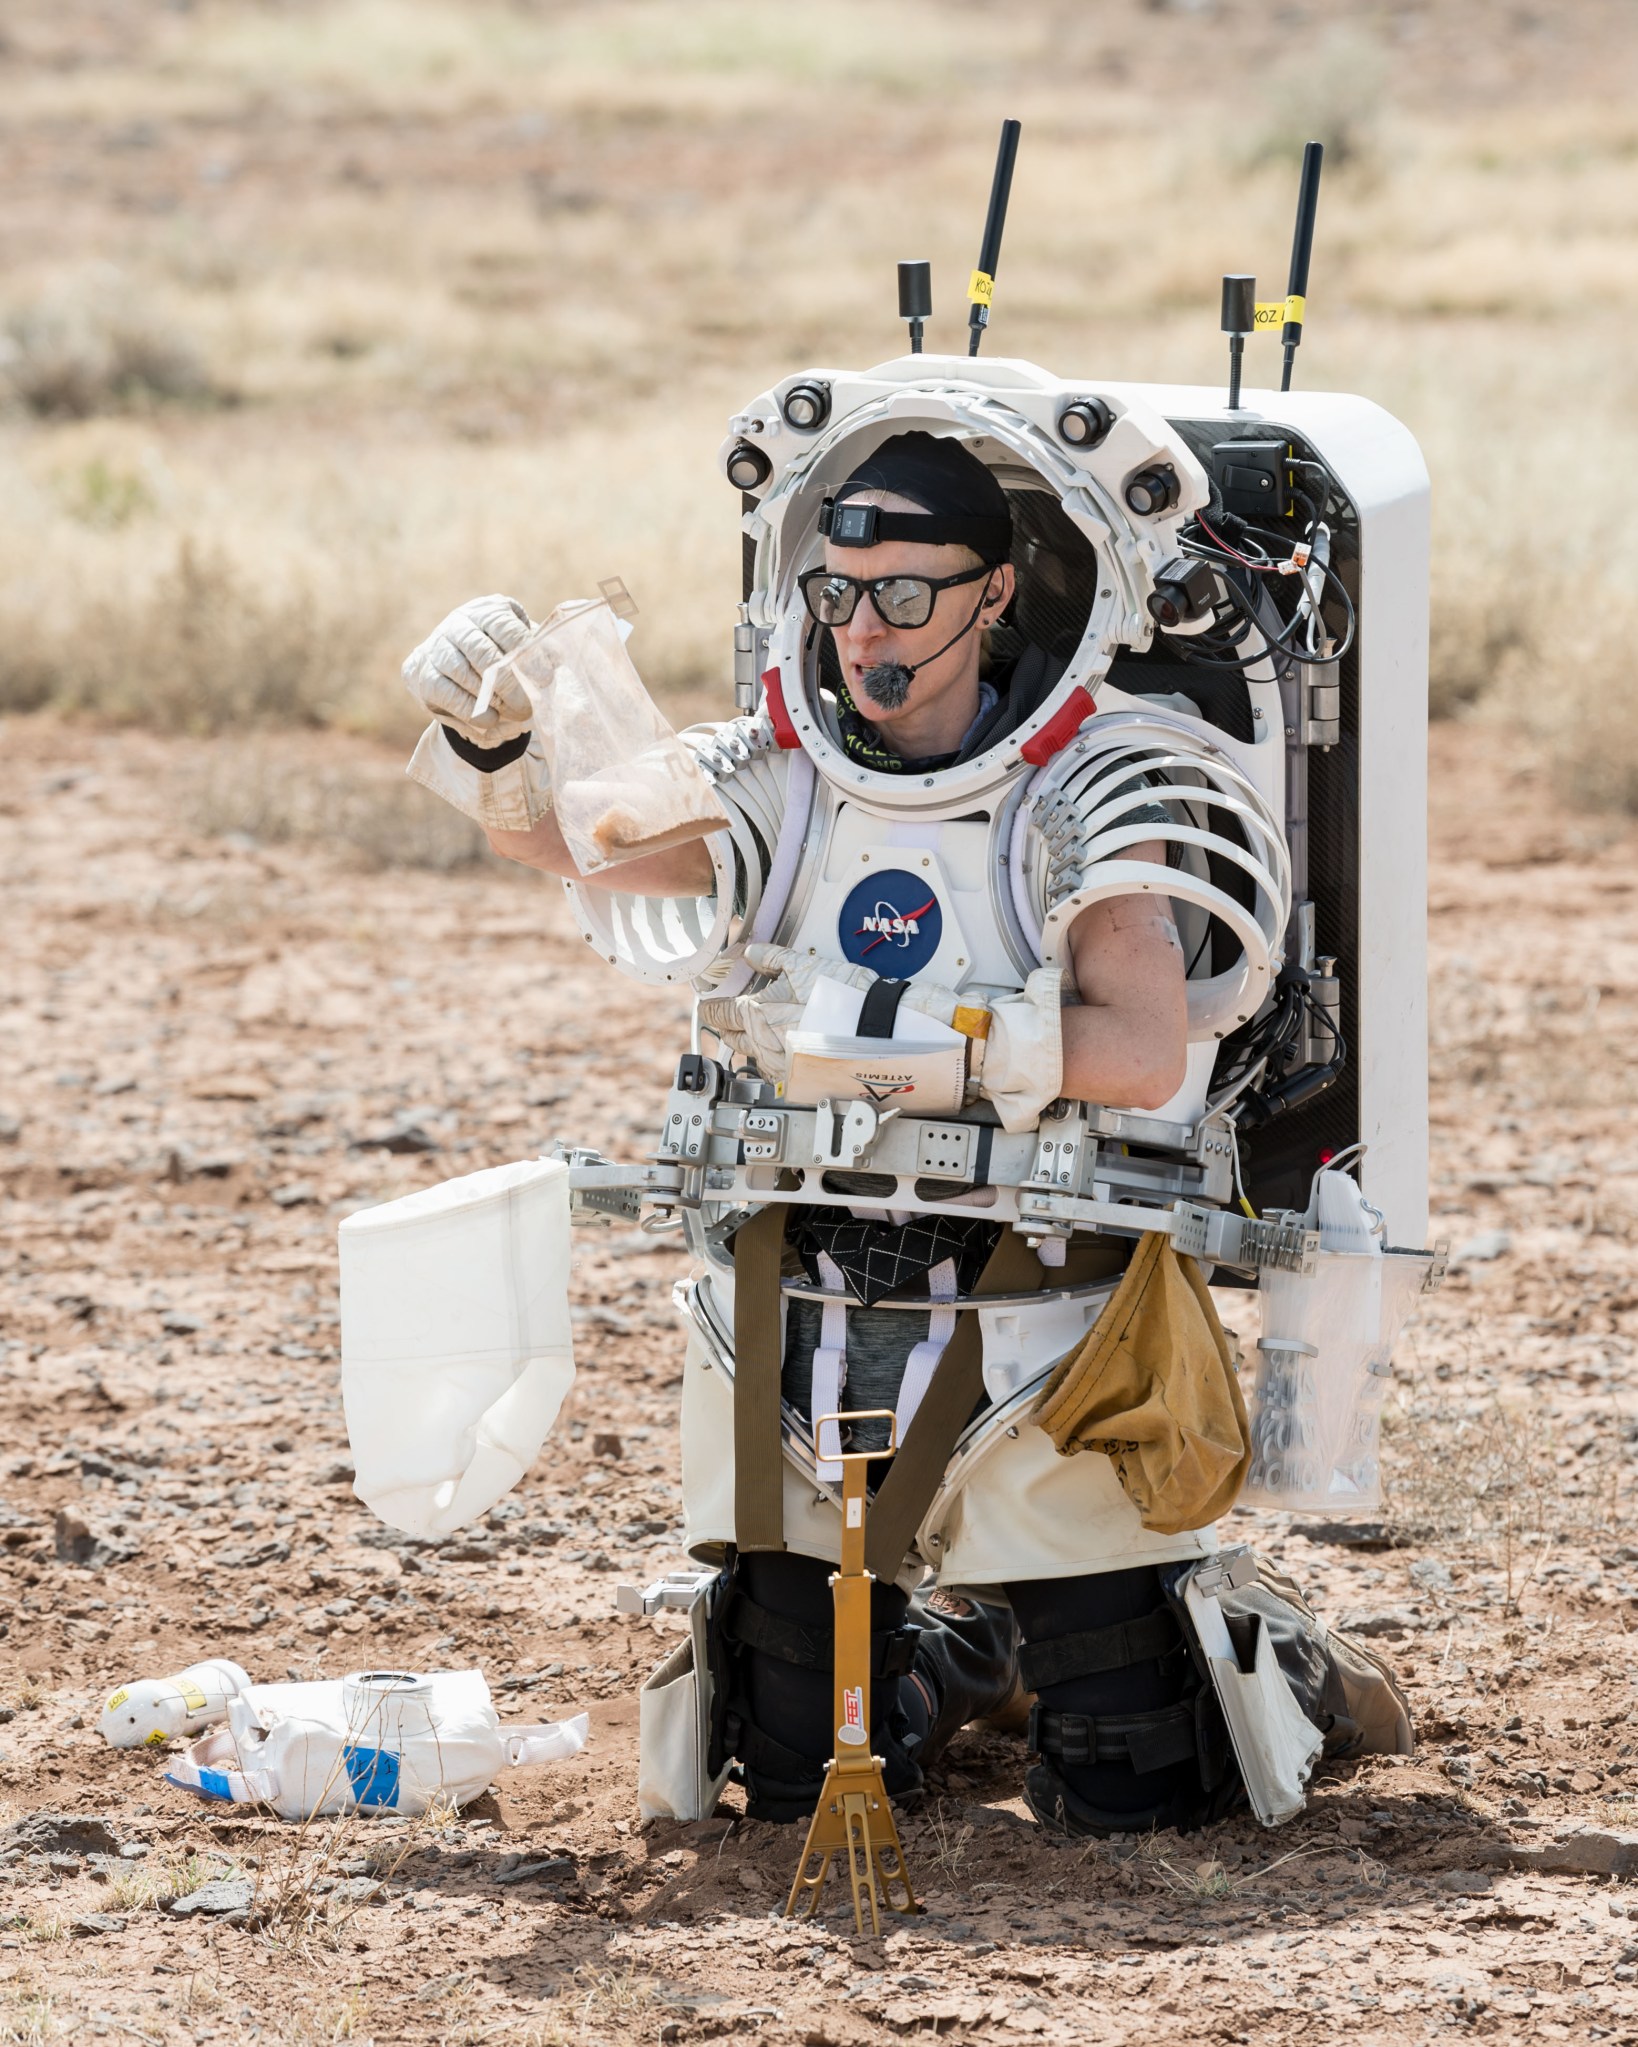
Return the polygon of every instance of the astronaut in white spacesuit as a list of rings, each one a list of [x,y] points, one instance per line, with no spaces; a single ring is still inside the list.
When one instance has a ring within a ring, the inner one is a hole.
[[[849,1206],[770,1202],[773,1230],[756,1251],[788,1295],[771,1339],[784,1418],[784,1471],[748,1506],[745,1421],[752,1224],[706,1276],[730,1306],[699,1317],[684,1388],[684,1496],[694,1554],[723,1560],[728,1579],[716,1606],[716,1743],[741,1764],[753,1818],[805,1818],[832,1750],[830,1594],[839,1520],[812,1430],[821,1412],[904,1409],[910,1379],[935,1384],[954,1318],[943,1304],[1035,1289],[1064,1303],[1045,1365],[1090,1328],[1131,1254],[1120,1237],[1079,1237],[1039,1253],[984,1216],[886,1208],[868,1174],[826,1180],[859,1197]],[[1235,1771],[1163,1568],[1210,1553],[1211,1528],[1159,1536],[1142,1527],[1102,1457],[1057,1458],[1039,1430],[1012,1424],[987,1449],[961,1495],[910,1515],[903,1569],[877,1570],[873,1737],[895,1796],[910,1793],[959,1726],[1008,1714],[1033,1693],[1025,1796],[1042,1822],[1076,1834],[1198,1823],[1235,1796]],[[968,1109],[980,1134],[1032,1128],[1057,1100],[1154,1111],[1183,1085],[1188,1028],[1185,959],[1169,898],[1157,892],[1108,895],[1078,913],[1067,939],[1068,968],[1039,967],[1018,986],[962,995],[923,974],[937,941],[937,895],[918,904],[883,875],[863,915],[846,912],[823,947],[803,928],[746,954],[761,986],[702,997],[699,1022],[743,1065],[773,1083],[789,1079],[793,1032],[822,976],[863,989],[860,1032],[890,1038],[901,1004],[963,1034]],[[883,440],[824,504],[824,561],[799,579],[808,619],[835,647],[825,712],[843,757],[876,775],[932,779],[992,748],[1042,704],[1064,667],[1034,645],[985,671],[985,637],[1015,599],[1013,510],[992,469],[954,438],[909,430]],[[411,771],[484,822],[496,852],[576,883],[642,897],[703,898],[715,888],[711,855],[698,840],[581,878],[554,819],[522,692],[476,709],[482,678],[530,629],[520,605],[498,596],[460,606],[404,665],[407,684],[432,717]],[[993,1402],[974,1377],[952,1432]],[[1167,845],[1138,840],[1125,857],[1165,869]],[[853,1448],[884,1448],[886,1422],[856,1428]],[[739,1446],[738,1506],[725,1440]],[[711,1372],[712,1344],[731,1371]]]

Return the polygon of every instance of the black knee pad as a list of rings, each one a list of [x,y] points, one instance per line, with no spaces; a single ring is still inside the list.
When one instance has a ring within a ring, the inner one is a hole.
[[[830,1564],[789,1553],[759,1552],[740,1556],[731,1564],[712,1616],[721,1651],[713,1659],[721,1758],[736,1758],[751,1818],[781,1822],[807,1818],[817,1802],[827,1764],[835,1752],[834,1699],[834,1610]],[[918,1632],[906,1624],[907,1598],[895,1585],[872,1586],[872,1747],[883,1759],[887,1791],[899,1798],[921,1788],[921,1772],[914,1758],[929,1725],[921,1693],[908,1679]]]
[[[1029,1741],[1042,1760],[1025,1781],[1029,1802],[1043,1822],[1077,1835],[1137,1831],[1156,1825],[1192,1828],[1214,1812],[1228,1771],[1226,1742],[1211,1688],[1197,1666],[1182,1621],[1165,1596],[1157,1570],[1151,1567],[1008,1586],[1008,1594],[1025,1638],[1020,1660],[1024,1684],[1037,1694]]]

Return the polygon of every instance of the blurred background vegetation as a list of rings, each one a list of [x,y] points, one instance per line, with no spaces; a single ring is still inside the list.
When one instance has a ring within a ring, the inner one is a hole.
[[[449,605],[482,589],[512,591],[537,615],[608,574],[624,575],[641,604],[639,666],[681,714],[724,711],[738,562],[736,506],[714,460],[726,416],[779,375],[806,365],[862,366],[901,352],[892,265],[906,255],[934,261],[934,347],[958,341],[1000,117],[1026,124],[989,347],[1073,375],[1218,381],[1220,274],[1254,270],[1264,297],[1282,291],[1300,145],[1313,134],[1329,148],[1300,382],[1366,393],[1411,424],[1435,477],[1433,696],[1437,715],[1508,719],[1583,803],[1638,809],[1638,571],[1629,481],[1638,455],[1638,28],[1627,0],[1564,0],[1550,9],[1445,0],[1323,5],[1223,0],[761,0],[6,0],[0,34],[0,710],[61,709],[199,733],[296,722],[404,740],[415,726],[397,664]],[[1255,340],[1250,382],[1275,373],[1276,345]]]

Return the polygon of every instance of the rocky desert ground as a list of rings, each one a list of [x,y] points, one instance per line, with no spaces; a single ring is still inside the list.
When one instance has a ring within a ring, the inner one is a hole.
[[[0,2039],[433,2042],[686,2041],[733,2035],[841,2047],[900,2036],[1102,2042],[1638,2040],[1638,1531],[1630,1488],[1638,1152],[1629,1110],[1638,977],[1634,830],[1562,812],[1516,741],[1476,724],[1435,731],[1435,1221],[1454,1268],[1403,1347],[1389,1412],[1390,1504],[1373,1525],[1242,1515],[1233,1524],[1398,1663],[1415,1706],[1418,1754],[1326,1771],[1306,1816],[1274,1835],[1241,1820],[1200,1833],[1071,1846],[1042,1838],[1019,1803],[1019,1741],[969,1729],[904,1836],[926,1912],[861,1942],[840,1899],[818,1927],[780,1917],[798,1838],[736,1817],[736,1792],[702,1825],[641,1824],[635,1807],[635,1689],[681,1623],[617,1616],[613,1589],[678,1563],[676,1249],[638,1233],[579,1232],[574,1272],[579,1380],[536,1471],[482,1523],[434,1547],[399,1539],[354,1499],[338,1387],[335,1223],[353,1208],[568,1137],[638,1155],[680,1035],[682,1002],[595,972],[555,884],[480,862],[447,871],[371,871],[345,850],[206,832],[195,821],[220,749],[34,717],[0,734],[0,841],[7,880],[0,1221],[5,1297],[0,1383]],[[220,1652],[265,1680],[374,1667],[481,1667],[509,1719],[590,1712],[592,1743],[575,1762],[508,1774],[494,1793],[447,1824],[356,1820],[303,1828],[166,1787],[163,1754],[110,1751],[94,1723],[114,1683]],[[333,737],[268,740],[260,770],[335,779],[399,803],[396,760]]]

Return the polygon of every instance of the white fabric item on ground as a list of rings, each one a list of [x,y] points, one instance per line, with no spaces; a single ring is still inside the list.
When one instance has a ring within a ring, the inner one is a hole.
[[[434,717],[480,747],[503,745],[530,727],[534,712],[527,693],[517,680],[500,676],[482,713],[476,709],[485,673],[522,645],[533,628],[525,609],[513,598],[498,594],[471,599],[455,609],[403,663],[401,674],[411,696]]]
[[[564,1722],[501,1726],[481,1671],[364,1674],[338,1679],[253,1686],[230,1701],[228,1724],[191,1746],[166,1779],[205,1798],[270,1803],[284,1818],[301,1819],[368,1809],[415,1815],[437,1805],[457,1807],[483,1795],[503,1769],[570,1758],[585,1748],[589,1725],[584,1713]]]
[[[552,808],[546,763],[535,735],[523,755],[488,773],[457,757],[439,723],[434,723],[425,730],[406,769],[407,775],[487,830],[526,832]]]

